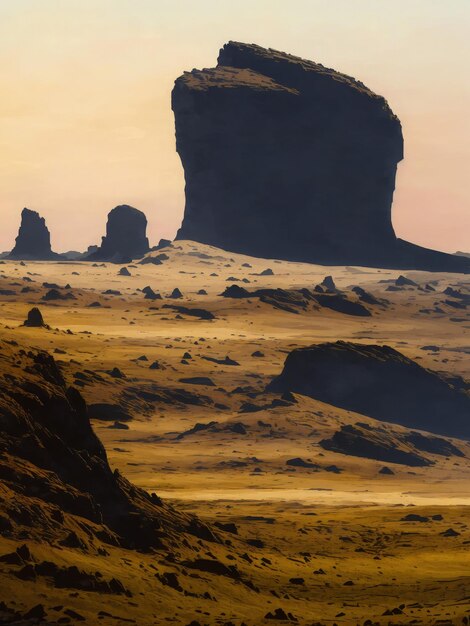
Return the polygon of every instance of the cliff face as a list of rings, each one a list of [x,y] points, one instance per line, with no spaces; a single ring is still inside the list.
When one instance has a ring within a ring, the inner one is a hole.
[[[109,213],[106,228],[106,234],[102,239],[102,244],[98,249],[86,257],[86,260],[102,260],[113,261],[118,263],[127,262],[135,258],[139,258],[149,251],[149,242],[146,235],[147,221],[145,214],[137,209],[127,205],[121,205],[116,207]]]
[[[21,222],[15,246],[7,257],[11,259],[26,260],[46,260],[58,258],[58,255],[51,250],[50,235],[44,219],[35,211],[24,208],[21,214]]]
[[[402,127],[385,100],[354,79],[316,63],[257,46],[231,42],[222,47],[216,68],[190,71],[177,79],[172,95],[172,107],[175,114],[177,148],[185,171],[186,191],[185,216],[177,238],[194,240],[250,255],[329,264],[357,264],[396,267],[423,267],[437,263],[440,269],[464,268],[470,265],[449,255],[431,258],[418,249],[397,240],[392,226],[391,211],[397,164],[403,157]]]

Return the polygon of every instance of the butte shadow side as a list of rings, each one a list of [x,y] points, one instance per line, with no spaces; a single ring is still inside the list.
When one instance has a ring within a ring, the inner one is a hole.
[[[383,98],[355,79],[313,62],[254,45],[230,42],[222,48],[215,68],[186,72],[176,80],[172,95],[172,106],[175,116],[177,150],[184,166],[186,202],[184,220],[176,238],[194,240],[232,251],[257,256],[326,264],[352,264],[385,267],[464,272],[470,271],[470,260],[420,247],[397,238],[392,225],[391,212],[397,165],[403,159],[403,139],[400,121]]]

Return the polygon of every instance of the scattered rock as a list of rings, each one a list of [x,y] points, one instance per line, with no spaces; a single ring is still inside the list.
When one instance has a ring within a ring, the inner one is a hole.
[[[461,533],[458,532],[451,528],[448,528],[448,529],[440,533],[441,536],[446,537],[452,537],[452,538],[460,536]]]
[[[215,386],[215,383],[210,378],[206,377],[198,376],[200,377],[180,378],[179,381],[186,384],[200,385],[211,386]]]
[[[126,377],[124,373],[117,367],[115,367],[111,370],[110,370],[107,372],[111,377],[121,379]]]
[[[142,289],[142,291],[145,295],[145,299],[153,300],[162,299],[161,295],[158,293],[154,292],[152,288],[149,286],[147,286]]]
[[[395,281],[395,285],[398,286],[411,286],[416,287],[419,285],[418,284],[410,279],[409,279],[402,275],[400,275]]]
[[[294,467],[308,468],[315,469],[319,469],[319,465],[310,461],[306,461],[299,457],[295,457],[297,458],[293,458],[286,461],[286,465]]]
[[[265,615],[265,619],[269,620],[286,621],[290,621],[295,622],[299,621],[290,613],[286,613],[282,608],[277,608],[270,612]]]
[[[182,306],[165,304],[162,308],[172,309],[183,315],[197,317],[202,320],[211,320],[215,319],[215,315],[209,311],[204,309],[198,308],[193,308]],[[179,297],[178,295],[174,297]]]
[[[227,356],[223,359],[220,359],[212,357],[206,356],[202,356],[203,359],[212,362],[222,365],[235,366],[240,366],[239,362],[236,361]]]
[[[329,275],[325,277],[321,283],[321,286],[325,288],[330,291],[337,291],[336,286],[333,279],[331,275]]]
[[[69,292],[64,293],[56,289],[50,289],[41,299],[44,301],[68,300],[76,300],[75,296]]]
[[[430,517],[423,516],[416,514],[407,514],[407,515],[403,517],[400,521],[409,522],[416,522],[425,523],[430,521]]]

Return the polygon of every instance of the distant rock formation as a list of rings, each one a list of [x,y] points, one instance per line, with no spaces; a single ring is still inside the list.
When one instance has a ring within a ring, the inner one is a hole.
[[[462,379],[455,379],[452,385],[437,373],[426,369],[389,346],[368,345],[339,341],[294,350],[287,356],[282,373],[268,385],[268,391],[301,393],[327,403],[377,419],[445,435],[470,439],[470,396]]]
[[[145,214],[136,208],[126,205],[120,205],[111,210],[108,216],[106,228],[106,236],[102,237],[102,241],[101,246],[86,257],[86,261],[109,261],[119,263],[124,263],[136,258],[140,258],[150,250],[148,239],[146,235],[147,221]]]
[[[38,212],[24,208],[21,214],[21,222],[14,249],[5,257],[9,259],[26,260],[54,260],[60,258],[58,254],[54,253],[51,248],[50,238],[50,234],[45,222],[45,219],[40,216]]]
[[[30,309],[27,315],[27,319],[24,321],[23,325],[28,327],[39,328],[50,328],[44,321],[41,311],[36,307],[32,307],[34,308]]]
[[[61,253],[61,257],[65,260],[75,261],[80,260],[84,260],[91,254],[95,252],[100,248],[96,245],[90,245],[85,252],[83,252],[72,250]]]
[[[273,50],[231,41],[221,49],[216,68],[187,72],[177,79],[172,94],[172,107],[175,115],[176,146],[184,167],[186,202],[184,220],[176,238],[188,239],[255,256],[328,264],[345,264],[469,272],[470,263],[468,259],[429,250],[397,239],[392,226],[391,211],[397,165],[403,158],[402,126],[383,97],[375,94],[359,81],[316,63]]]

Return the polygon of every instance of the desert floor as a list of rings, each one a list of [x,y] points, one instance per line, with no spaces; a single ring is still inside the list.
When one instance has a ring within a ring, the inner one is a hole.
[[[224,583],[213,589],[216,600],[181,602],[175,590],[156,595],[150,586],[149,557],[141,554],[115,555],[107,565],[140,597],[132,603],[126,599],[95,599],[90,593],[66,600],[92,623],[101,608],[118,617],[101,616],[100,623],[120,624],[129,618],[139,624],[179,623],[263,624],[266,613],[280,607],[304,624],[418,624],[461,624],[470,614],[470,444],[454,440],[464,457],[427,455],[433,463],[427,467],[412,467],[327,451],[318,444],[345,424],[378,424],[375,420],[298,395],[294,404],[271,406],[276,395],[263,392],[268,382],[281,371],[287,353],[296,347],[337,340],[390,345],[427,368],[470,379],[469,313],[446,304],[445,288],[469,289],[470,279],[463,275],[348,267],[328,267],[250,258],[182,240],[154,254],[167,254],[161,265],[129,263],[130,276],[119,275],[120,265],[83,263],[1,262],[0,273],[0,338],[53,352],[70,384],[77,385],[89,404],[94,429],[105,445],[111,465],[139,486],[210,522],[235,523],[243,549],[244,563],[262,593],[256,596],[244,587],[234,591]],[[349,294],[356,284],[388,303],[369,307],[372,317],[356,317],[324,308],[290,313],[253,298],[233,299],[219,295],[233,283],[250,290],[262,288],[312,288],[330,274],[338,288]],[[63,603],[63,592],[41,588],[20,589],[11,578],[0,578],[2,591],[20,605],[32,605],[36,600]],[[30,307],[38,305],[50,330],[22,327]],[[76,299],[44,301],[45,283],[58,285]],[[421,286],[431,285],[434,291],[409,286],[397,291],[386,290],[401,273]],[[190,316],[165,305],[204,309],[216,316],[211,321]],[[141,290],[148,285],[163,299],[147,300]],[[317,465],[313,468],[286,464],[293,457]],[[103,414],[102,404],[118,405],[122,412]],[[208,377],[212,385],[183,381],[196,377]],[[411,512],[423,517],[424,521],[402,521]],[[175,287],[184,294],[179,300],[168,297]],[[390,432],[400,432],[403,427],[383,424]],[[258,411],[246,410],[246,403],[258,405]],[[393,473],[378,473],[385,464]],[[118,367],[121,377],[108,374]],[[213,422],[212,428],[192,428]],[[270,267],[272,275],[259,275]],[[36,551],[51,549],[38,544]]]

